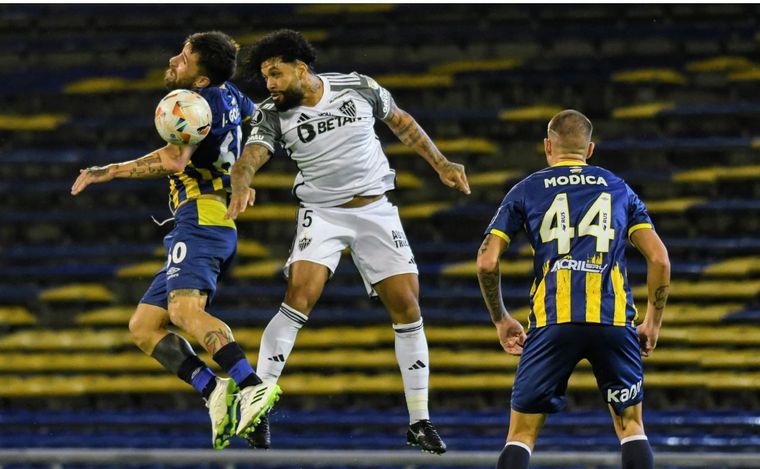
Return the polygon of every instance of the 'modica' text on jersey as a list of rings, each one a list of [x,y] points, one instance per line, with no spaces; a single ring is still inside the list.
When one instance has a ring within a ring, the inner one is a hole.
[[[190,162],[183,171],[170,176],[170,200],[172,209],[176,209],[180,202],[197,197],[201,194],[210,193],[220,190],[230,190],[229,169],[240,155],[241,149],[242,130],[241,125],[244,120],[248,120],[254,112],[254,104],[249,98],[238,90],[232,83],[227,82],[221,87],[208,87],[194,90],[202,95],[209,104],[212,112],[212,121],[211,132],[202,140],[193,154]]]
[[[342,204],[359,195],[378,195],[394,188],[395,173],[390,167],[374,129],[375,118],[385,119],[390,112],[392,101],[391,94],[369,77],[355,73],[349,74],[326,73],[318,75],[324,87],[324,92],[319,102],[313,107],[301,105],[279,113],[271,99],[264,101],[253,116],[251,133],[246,144],[260,144],[273,153],[277,144],[281,145],[298,166],[299,170],[294,182],[293,192],[303,205],[328,207]]]
[[[564,162],[532,174],[513,187],[505,197],[485,233],[499,236],[509,243],[523,227],[535,252],[534,263],[535,278],[531,292],[530,328],[561,323],[597,323],[621,326],[633,326],[636,311],[626,275],[625,249],[627,239],[635,230],[654,227],[644,204],[625,182],[608,170],[579,163]]]

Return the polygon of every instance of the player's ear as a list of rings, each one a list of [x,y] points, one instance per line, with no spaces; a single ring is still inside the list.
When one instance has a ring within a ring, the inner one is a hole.
[[[297,59],[296,64],[296,75],[299,80],[303,80],[304,77],[308,69],[306,64],[303,62]]]
[[[544,147],[545,153],[547,157],[551,155],[552,151],[552,143],[550,139],[548,138],[544,138]]]
[[[589,143],[586,154],[586,160],[590,159],[592,155],[595,148],[595,146],[594,142],[589,142]]]
[[[193,87],[196,88],[204,88],[208,87],[211,83],[210,84],[210,79],[206,76],[204,75],[200,75],[202,76],[197,77],[193,83]]]

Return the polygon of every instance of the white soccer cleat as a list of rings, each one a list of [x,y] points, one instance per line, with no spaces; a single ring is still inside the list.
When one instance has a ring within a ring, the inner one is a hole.
[[[272,408],[282,392],[279,386],[274,383],[263,383],[255,386],[250,386],[242,389],[239,394],[239,399],[240,419],[236,430],[236,434],[242,437],[246,437],[259,423],[262,417],[268,410]]]
[[[215,449],[222,449],[229,445],[229,440],[234,434],[237,421],[237,386],[233,380],[228,378],[220,378],[216,377],[216,386],[206,402],[209,412],[212,428],[212,444]]]

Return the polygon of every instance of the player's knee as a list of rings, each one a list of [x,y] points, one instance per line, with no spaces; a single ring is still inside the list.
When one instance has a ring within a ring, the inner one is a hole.
[[[308,315],[318,301],[321,291],[321,286],[311,284],[306,281],[301,282],[291,283],[288,287],[285,297],[284,303],[303,314]]]
[[[389,312],[392,320],[395,324],[409,324],[420,320],[421,316],[421,312],[419,306],[416,301],[406,305],[400,305],[393,308],[389,308]]]
[[[131,318],[128,325],[131,339],[136,346],[144,351],[152,345],[150,342],[156,328],[151,322],[146,320],[138,314],[134,314]]]

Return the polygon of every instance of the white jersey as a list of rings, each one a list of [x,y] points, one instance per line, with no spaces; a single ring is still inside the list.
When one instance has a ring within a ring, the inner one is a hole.
[[[341,205],[356,196],[379,195],[395,187],[395,171],[391,169],[374,129],[375,118],[385,119],[390,112],[392,101],[390,93],[371,78],[354,72],[350,74],[327,73],[318,75],[324,86],[323,96],[315,106],[297,106],[283,112],[277,111],[270,97],[259,106],[252,119],[252,130],[246,144],[260,144],[273,153],[277,144],[281,145],[298,166],[299,170],[293,185],[293,193],[303,206],[328,207]]]

